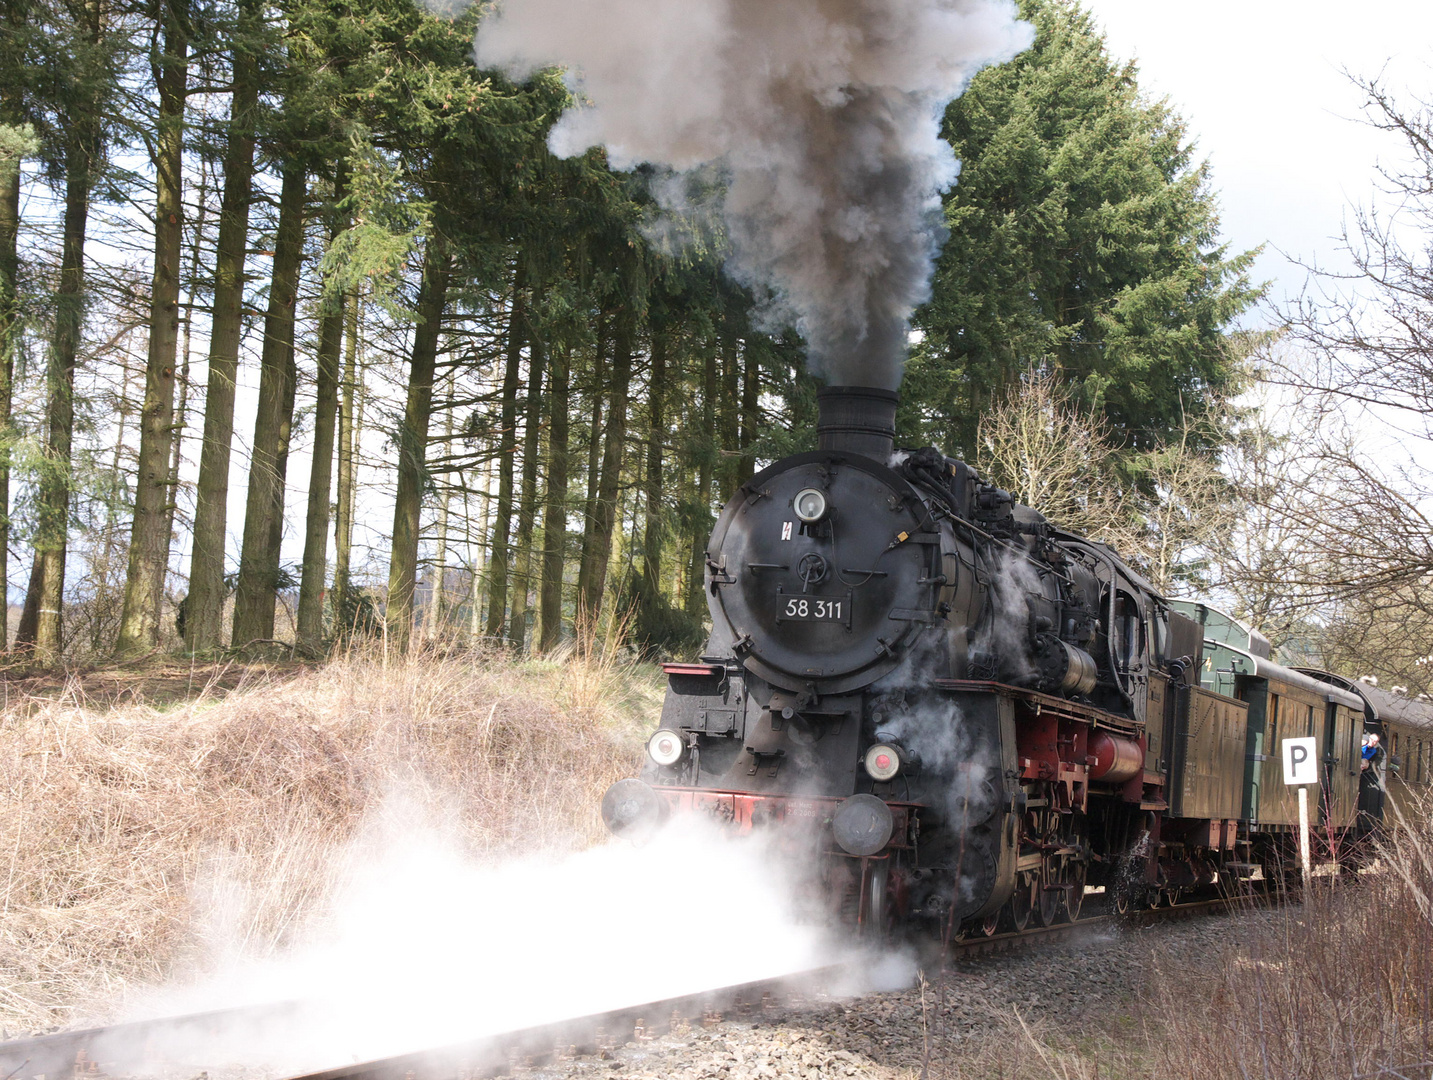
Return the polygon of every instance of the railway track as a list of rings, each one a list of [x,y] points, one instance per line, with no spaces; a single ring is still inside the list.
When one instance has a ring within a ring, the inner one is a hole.
[[[540,1066],[563,1057],[596,1054],[634,1040],[640,1043],[667,1033],[674,1024],[688,1022],[710,1026],[721,1022],[730,1011],[744,1017],[837,984],[853,974],[853,965],[839,965],[645,1004],[481,1038],[441,1048],[303,1074],[287,1080],[466,1080],[507,1074],[518,1068]]]
[[[453,1047],[293,1076],[285,1080],[467,1080],[508,1074],[520,1067],[541,1066],[561,1057],[596,1053],[602,1049],[663,1035],[679,1017],[707,1024],[720,1021],[729,1009],[746,1016],[769,1007],[796,1004],[785,999],[792,994],[805,995],[850,973],[853,965],[843,965],[773,980],[660,1002],[506,1034]],[[1247,898],[1229,899],[1205,899],[1124,915],[1101,913],[1074,922],[952,943],[952,960],[1040,946],[1101,925],[1140,925],[1213,913],[1248,903]]]
[[[25,1080],[42,1075],[52,1080],[93,1071],[89,1064],[121,1067],[146,1058],[157,1045],[203,1040],[217,1032],[249,1029],[257,1031],[302,1023],[303,1008],[297,1001],[210,1011],[16,1039],[0,1043],[0,1080]]]
[[[665,1034],[674,1022],[714,1024],[729,1014],[746,1015],[774,1007],[792,1005],[805,996],[836,987],[857,972],[858,964],[843,964],[676,997],[497,1034],[485,1035],[447,1046],[294,1075],[290,1080],[466,1080],[506,1074],[518,1067],[546,1064],[555,1058],[587,1054]],[[301,1002],[225,1010],[46,1035],[0,1043],[0,1080],[52,1080],[102,1073],[114,1075],[162,1063],[174,1045],[201,1045],[207,1037],[249,1031],[256,1047],[303,1029],[312,1017]],[[1095,912],[1077,921],[951,942],[948,960],[962,960],[1039,947],[1094,929],[1119,925],[1145,925],[1250,906],[1251,897],[1202,899],[1128,914]]]
[[[387,1080],[437,1080],[501,1075],[522,1063],[537,1063],[568,1053],[592,1053],[636,1039],[640,1041],[665,1033],[674,1021],[714,1024],[732,1010],[742,1015],[837,985],[855,972],[853,965],[836,965],[660,1000],[498,1034],[484,1035],[452,1045],[297,1075],[314,1080]],[[173,1045],[201,1045],[208,1035],[222,1036],[232,1045],[236,1032],[250,1031],[253,1045],[261,1048],[267,1040],[282,1042],[289,1033],[303,1030],[309,1014],[302,1003],[292,1002],[261,1007],[224,1010],[45,1035],[0,1043],[0,1080],[65,1080],[99,1074],[116,1075],[162,1065]]]
[[[1124,925],[1145,926],[1197,916],[1279,903],[1278,898],[1263,893],[1236,896],[1204,898],[1176,904],[1118,914],[1108,911],[1093,913],[1073,922],[1058,923],[1045,927],[1031,926],[1021,932],[1003,932],[987,936],[971,936],[950,942],[950,959],[963,959],[1039,946],[1070,937],[1089,929]]]

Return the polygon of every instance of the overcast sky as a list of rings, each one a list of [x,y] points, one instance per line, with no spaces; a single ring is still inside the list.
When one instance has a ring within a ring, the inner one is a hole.
[[[1202,156],[1209,158],[1223,210],[1224,233],[1237,251],[1267,243],[1255,276],[1273,282],[1271,297],[1298,291],[1306,275],[1280,254],[1335,263],[1342,215],[1350,201],[1369,201],[1377,158],[1398,154],[1397,141],[1357,123],[1361,96],[1342,71],[1371,76],[1385,69],[1390,86],[1433,99],[1433,4],[1426,0],[1369,0],[1357,5],[1316,0],[1201,0],[1197,3],[1174,3],[1169,0],[1083,0],[1105,29],[1112,54],[1139,62],[1141,87],[1152,94],[1167,96],[1189,124]]]

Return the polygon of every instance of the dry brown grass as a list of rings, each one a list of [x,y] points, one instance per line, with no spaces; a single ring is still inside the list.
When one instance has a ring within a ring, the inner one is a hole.
[[[193,694],[177,694],[171,679],[149,698],[128,683],[116,701],[96,696],[95,680],[31,692],[8,686],[0,723],[0,1024],[14,1031],[107,1014],[132,989],[237,953],[252,957],[279,953],[321,915],[357,835],[398,793],[426,819],[441,818],[468,851],[482,855],[586,845],[602,835],[595,808],[607,782],[632,772],[661,695],[655,671],[630,667],[615,648],[595,646],[532,662],[466,655],[388,658],[356,653],[309,670],[227,672]],[[1433,815],[1428,808],[1394,837],[1375,872],[1353,883],[1323,879],[1306,904],[1264,918],[1206,964],[1157,970],[1130,1024],[1080,1030],[993,1017],[980,1039],[956,1043],[934,1038],[930,1077],[1097,1078],[1316,1080],[1353,1077],[1430,1080],[1433,1058]]]
[[[1317,877],[1304,904],[1283,910],[1266,931],[1229,950],[1220,965],[1195,982],[1166,971],[1153,998],[1161,1003],[1153,1011],[1161,1032],[1161,1074],[1173,1080],[1232,1076],[1276,1080],[1332,1080],[1336,1078],[1427,1080],[1433,1076],[1433,908],[1433,806],[1425,806],[1391,836],[1372,872],[1361,874],[1357,880]]]
[[[1033,1022],[1017,1014],[992,1015],[979,1032],[953,1045],[938,1031],[933,1034],[929,1080],[1329,1080],[1433,1080],[1433,807],[1430,803],[1392,833],[1373,868],[1354,879],[1318,875],[1304,903],[1255,913],[1230,925],[1224,949],[1192,957],[1187,947],[1164,954],[1155,938],[1139,1002],[1127,1017],[1109,1016],[1063,1023]]]
[[[520,662],[472,655],[399,659],[356,653],[296,674],[255,673],[230,690],[203,690],[176,703],[166,694],[158,706],[129,692],[119,703],[88,698],[78,684],[61,694],[8,693],[0,721],[0,1023],[13,1032],[107,1013],[130,986],[160,981],[179,967],[210,964],[219,950],[260,957],[282,949],[321,909],[342,866],[341,856],[371,812],[397,792],[429,817],[438,816],[478,855],[587,845],[602,833],[596,810],[604,786],[634,769],[661,692],[652,672],[627,666],[611,648],[588,648],[550,660]]]

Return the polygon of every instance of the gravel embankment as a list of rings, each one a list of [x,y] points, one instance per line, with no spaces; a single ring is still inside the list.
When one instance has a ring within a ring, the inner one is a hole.
[[[546,1080],[575,1076],[608,1077],[612,1080],[762,1080],[769,1077],[912,1079],[929,1057],[929,1076],[948,1075],[961,1058],[972,1062],[1024,1039],[1022,1023],[1034,1031],[1056,1031],[1068,1038],[1117,1038],[1137,1030],[1138,999],[1150,967],[1186,972],[1217,961],[1227,940],[1248,924],[1248,916],[1217,915],[1141,929],[1092,927],[1074,938],[1011,955],[986,957],[954,964],[946,972],[926,972],[924,986],[842,1000],[816,997],[744,1016],[730,1014],[708,1028],[697,1023],[594,1055],[555,1061],[528,1074]]]

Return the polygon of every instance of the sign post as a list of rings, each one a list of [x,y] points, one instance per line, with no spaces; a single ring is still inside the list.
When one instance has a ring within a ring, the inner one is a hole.
[[[1281,740],[1284,783],[1298,787],[1299,845],[1303,881],[1305,888],[1309,886],[1311,877],[1310,828],[1308,802],[1308,785],[1318,784],[1317,739],[1311,736]]]

